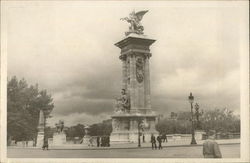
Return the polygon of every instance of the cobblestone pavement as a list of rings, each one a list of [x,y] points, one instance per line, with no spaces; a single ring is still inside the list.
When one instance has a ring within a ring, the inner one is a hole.
[[[52,150],[44,151],[40,149],[22,148],[7,148],[7,154],[9,158],[203,158],[202,153],[202,146],[179,146],[177,147],[165,147],[161,150],[153,150],[150,148],[116,149],[109,149],[105,150],[101,149],[95,150],[68,149]],[[226,145],[221,144],[220,147],[223,157],[224,158],[240,158],[240,144],[230,144]]]

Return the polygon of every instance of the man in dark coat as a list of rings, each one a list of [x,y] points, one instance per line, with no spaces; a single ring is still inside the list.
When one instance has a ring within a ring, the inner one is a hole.
[[[215,131],[212,130],[208,132],[208,136],[209,136],[207,140],[203,143],[203,154],[204,158],[222,158],[222,157],[219,146],[217,143],[216,141],[215,143]]]
[[[45,138],[44,141],[43,147],[42,148],[43,150],[47,149],[48,151],[48,138]]]
[[[145,143],[145,135],[143,133],[143,143]]]
[[[167,142],[167,139],[166,134],[163,134],[162,137],[162,142]]]
[[[100,145],[100,137],[98,135],[97,140],[97,147],[101,146]]]
[[[152,149],[157,149],[156,143],[156,139],[154,135],[152,133],[151,137]]]
[[[110,138],[111,137],[107,136],[107,146],[110,147]]]
[[[159,144],[158,149],[162,149],[162,144],[161,146],[162,140],[162,139],[161,135],[158,135],[157,138],[157,140]]]

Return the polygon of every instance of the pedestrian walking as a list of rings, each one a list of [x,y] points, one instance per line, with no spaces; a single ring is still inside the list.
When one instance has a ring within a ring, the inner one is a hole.
[[[42,149],[45,150],[45,149],[48,150],[48,145],[49,147],[48,143],[48,139],[46,138],[45,137],[44,143]]]
[[[100,138],[101,145],[100,143],[101,148],[102,147],[104,146],[104,139],[102,135]]]
[[[160,137],[162,138],[162,142],[167,142],[166,139],[166,134],[164,134]]]
[[[93,145],[93,138],[92,136],[89,140],[89,146],[92,147]]]
[[[107,136],[107,146],[110,147],[110,136]]]
[[[161,135],[158,135],[157,137],[158,145],[159,143],[158,148],[158,149],[162,149],[162,144],[161,146],[162,140],[162,139]]]
[[[214,130],[210,130],[208,133],[208,138],[203,144],[203,154],[204,158],[222,158],[221,152],[219,146],[215,140],[215,132]]]
[[[157,149],[156,143],[156,139],[154,135],[152,133],[151,137],[152,149]]]
[[[101,137],[97,136],[97,147],[101,146],[100,145],[100,138]]]

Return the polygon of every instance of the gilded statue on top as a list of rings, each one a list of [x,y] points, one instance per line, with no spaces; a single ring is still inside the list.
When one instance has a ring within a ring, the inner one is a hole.
[[[135,33],[141,35],[145,33],[143,33],[144,27],[140,24],[142,23],[140,23],[144,15],[144,14],[148,12],[148,10],[144,10],[146,11],[140,11],[135,13],[135,11],[131,12],[129,15],[129,17],[121,18],[121,20],[124,20],[128,22],[129,23],[130,23],[129,31],[127,32],[125,32],[125,34],[126,36],[130,34],[131,33]]]

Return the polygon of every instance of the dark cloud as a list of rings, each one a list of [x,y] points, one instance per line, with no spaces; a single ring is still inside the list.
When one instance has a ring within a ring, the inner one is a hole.
[[[83,113],[87,114],[94,115],[98,116],[99,114],[106,113],[108,114],[112,112],[113,110],[113,105],[114,101],[112,100],[98,100],[79,98],[70,98],[70,99],[62,101],[58,101],[56,106],[53,112],[53,114],[57,115],[67,115],[71,113]]]
[[[38,83],[40,87],[48,90],[53,95],[55,106],[53,112],[54,120],[68,117],[68,123],[87,122],[92,122],[96,119],[107,118],[113,112],[114,98],[120,94],[121,82],[121,63],[119,59],[120,49],[113,45],[123,37],[123,32],[127,30],[127,22],[121,22],[120,18],[126,16],[132,8],[125,8],[119,5],[100,8],[82,6],[80,7],[73,6],[55,7],[50,5],[41,7],[31,7],[27,6],[11,10],[8,16],[8,76],[16,75],[20,78],[24,77],[30,83]],[[160,114],[167,114],[172,111],[189,110],[189,104],[187,100],[188,93],[193,92],[198,103],[205,109],[217,107],[227,107],[239,112],[240,104],[240,86],[239,82],[240,74],[240,50],[242,32],[239,32],[243,22],[244,14],[241,7],[235,7],[227,8],[219,6],[211,7],[167,7],[167,2],[162,2],[165,7],[147,7],[150,11],[143,20],[146,34],[157,40],[151,47],[152,56],[150,61],[152,108]]]

